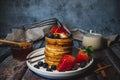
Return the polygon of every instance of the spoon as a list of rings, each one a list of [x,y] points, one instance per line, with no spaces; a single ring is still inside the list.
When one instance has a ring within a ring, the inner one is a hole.
[[[17,45],[20,47],[25,49],[26,48],[31,46],[31,43],[27,42],[17,42],[6,40],[4,40],[0,39],[0,42],[5,43]]]

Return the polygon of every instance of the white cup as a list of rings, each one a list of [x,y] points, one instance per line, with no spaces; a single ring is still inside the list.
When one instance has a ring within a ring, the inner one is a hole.
[[[93,33],[89,33],[91,34],[87,34],[83,36],[83,40],[82,45],[85,47],[92,46],[96,51],[96,49],[100,49],[101,48],[103,44],[102,43],[102,35],[101,34]]]

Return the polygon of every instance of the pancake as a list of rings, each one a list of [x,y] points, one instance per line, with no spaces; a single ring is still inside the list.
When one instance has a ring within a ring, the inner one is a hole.
[[[45,46],[45,50],[44,51],[45,57],[44,61],[47,63],[48,63],[49,66],[54,65],[58,66],[56,65],[58,65],[60,60],[64,54],[70,54],[72,51],[73,39],[71,38],[64,38],[60,39],[62,38],[57,39],[53,38],[45,37],[46,45]]]
[[[54,57],[51,57],[47,56],[48,57],[44,57],[49,61],[55,62],[59,62],[62,57],[58,58]]]
[[[57,53],[53,52],[55,53],[48,52],[45,48],[44,55],[45,53],[45,57],[51,57],[60,58],[65,54],[67,53],[61,53],[63,52],[58,53],[57,51]],[[70,50],[69,52],[71,52]]]
[[[51,53],[55,53],[60,54],[67,53],[71,52],[72,48],[72,46],[66,47],[56,46],[52,45],[54,46],[46,46],[45,48],[46,52]]]
[[[56,61],[50,61],[45,58],[44,60],[47,64],[48,63],[49,66],[53,65],[57,65],[56,66],[59,64],[59,60],[58,62]]]
[[[45,40],[47,44],[58,45],[63,45],[72,44],[73,39],[71,38],[59,39],[57,39],[45,37]]]
[[[64,46],[54,45],[46,44],[45,48],[49,51],[56,52],[56,51],[59,52],[67,51],[72,49],[72,46],[67,45],[69,46]]]

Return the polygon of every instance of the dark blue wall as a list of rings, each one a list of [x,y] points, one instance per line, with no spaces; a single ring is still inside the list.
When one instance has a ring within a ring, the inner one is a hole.
[[[19,27],[25,24],[27,24],[35,22],[40,22],[40,21],[55,17],[57,18],[64,24],[69,28],[78,27],[82,29],[87,30],[92,29],[99,33],[106,34],[104,35],[116,34],[120,34],[120,0],[0,0],[0,35],[3,36],[9,32],[10,32],[11,28],[15,27]]]

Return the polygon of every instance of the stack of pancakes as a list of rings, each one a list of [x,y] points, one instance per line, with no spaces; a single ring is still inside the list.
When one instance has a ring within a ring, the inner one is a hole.
[[[67,53],[68,54],[70,54],[72,52],[72,48],[73,40],[72,38],[56,39],[47,37],[45,37],[46,44],[44,53],[45,55],[45,59],[44,59],[46,63],[48,63],[49,66],[54,65],[56,65],[57,66],[59,62],[63,55]]]

